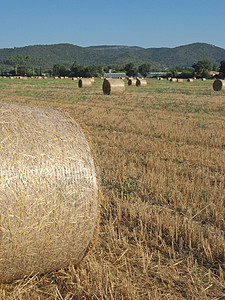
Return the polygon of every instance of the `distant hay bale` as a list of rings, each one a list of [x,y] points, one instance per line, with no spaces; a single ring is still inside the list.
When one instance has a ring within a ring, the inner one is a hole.
[[[46,80],[47,78],[47,76],[45,76],[42,78]]]
[[[188,77],[187,82],[193,82],[195,80],[193,78],[189,78]]]
[[[128,85],[132,86],[136,86],[136,81],[138,80],[134,79],[129,79],[128,81]]]
[[[170,81],[173,82],[177,82],[177,78],[171,78]]]
[[[205,81],[206,79],[207,78],[202,78],[202,81]]]
[[[26,77],[21,77],[23,78],[21,79],[26,81],[28,78]]]
[[[125,90],[125,84],[123,80],[121,79],[105,79],[102,86],[103,92],[104,94],[109,95],[120,95],[124,94]]]
[[[14,77],[12,76],[10,76],[9,79],[14,79]]]
[[[72,77],[72,80],[76,81],[78,79],[76,77]]]
[[[91,79],[89,78],[83,78],[79,79],[79,80],[78,84],[79,88],[90,88],[92,84]]]
[[[91,83],[94,83],[95,82],[95,78],[93,76],[91,79]]]
[[[168,77],[167,80],[170,80],[171,78],[172,77]]]
[[[147,81],[144,79],[137,78],[136,85],[137,87],[142,86],[146,86],[147,85]]]
[[[184,82],[183,81],[183,79],[179,78],[177,78],[177,82],[180,83]]]
[[[58,79],[59,77],[58,76],[54,76],[54,79]]]
[[[196,77],[193,77],[194,80],[196,80]]]
[[[65,77],[61,76],[60,75],[60,79],[65,79]]]
[[[225,80],[217,79],[213,82],[213,87],[214,91],[225,91]]]
[[[79,126],[68,114],[48,109],[32,108],[7,104],[0,104],[0,124],[1,140],[0,157],[1,161],[0,170],[1,177],[0,184],[0,242],[0,282],[8,282],[36,274],[41,274],[79,263],[86,253],[92,240],[98,220],[98,204],[99,194],[93,157],[90,148],[82,130]]]
[[[161,77],[159,77],[159,80],[163,80],[163,78]]]
[[[70,77],[66,76],[63,78],[67,79]]]

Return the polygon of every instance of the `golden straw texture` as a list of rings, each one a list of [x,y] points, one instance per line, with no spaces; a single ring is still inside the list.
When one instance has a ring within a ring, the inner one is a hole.
[[[103,88],[103,93],[109,95],[119,95],[124,94],[125,90],[125,84],[123,80],[121,79],[105,79],[103,83],[102,90]]]
[[[138,80],[134,79],[129,79],[128,81],[128,85],[135,86],[136,86],[136,81]]]
[[[136,86],[146,86],[147,85],[147,81],[144,79],[137,79],[136,84]]]
[[[216,79],[213,83],[213,89],[216,91],[225,91],[225,80]]]
[[[1,163],[0,168],[0,282],[7,282],[37,273],[43,273],[59,269],[72,264],[77,264],[84,256],[92,239],[98,217],[98,189],[93,158],[87,141],[80,127],[68,114],[48,109],[32,108],[6,104],[0,104],[0,131],[1,135],[0,154]]]
[[[79,88],[90,88],[92,84],[92,82],[90,78],[82,78],[81,80],[80,78],[78,84]]]

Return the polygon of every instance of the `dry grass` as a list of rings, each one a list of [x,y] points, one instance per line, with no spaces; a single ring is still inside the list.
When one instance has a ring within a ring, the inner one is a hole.
[[[102,200],[98,240],[95,246],[77,268],[72,267],[49,274],[39,275],[6,285],[1,286],[0,297],[4,299],[224,299],[225,295],[224,268],[224,253],[225,249],[224,236],[225,227],[224,222],[224,155],[225,141],[224,94],[212,91],[212,81],[195,80],[191,85],[187,82],[177,85],[171,85],[169,81],[148,80],[148,85],[140,89],[128,86],[123,96],[107,96],[102,93],[102,80],[96,80],[91,89],[78,89],[71,80],[58,81],[44,80],[11,81],[7,79],[0,79],[0,98],[2,102],[63,109],[76,119],[80,119],[89,131],[94,143],[95,153],[99,165],[102,190]]]

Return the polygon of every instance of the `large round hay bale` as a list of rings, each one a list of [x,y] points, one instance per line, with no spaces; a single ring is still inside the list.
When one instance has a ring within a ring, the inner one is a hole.
[[[193,82],[195,80],[193,78],[189,78],[188,77],[187,82]]]
[[[170,81],[173,82],[177,82],[177,78],[171,78]]]
[[[205,81],[206,79],[207,78],[202,78],[202,81]]]
[[[213,82],[213,87],[214,91],[225,91],[225,80],[217,79]]]
[[[13,280],[39,273],[40,274],[76,264],[84,257],[92,240],[98,218],[98,189],[93,158],[87,141],[80,127],[68,114],[48,109],[32,108],[7,104],[0,104],[0,130],[1,134],[0,163],[0,282],[9,282]]]
[[[144,79],[137,78],[136,85],[136,86],[140,87],[138,86],[146,86],[147,85],[147,81]]]
[[[89,78],[83,78],[79,79],[79,80],[78,84],[79,88],[90,88],[92,84],[91,79]]]
[[[136,81],[138,80],[134,79],[128,79],[128,85],[132,86],[136,86]]]
[[[102,86],[103,92],[104,94],[109,95],[119,95],[124,94],[125,90],[125,84],[123,80],[121,79],[105,79]]]
[[[177,82],[180,83],[184,82],[183,81],[183,79],[179,78],[177,78]]]

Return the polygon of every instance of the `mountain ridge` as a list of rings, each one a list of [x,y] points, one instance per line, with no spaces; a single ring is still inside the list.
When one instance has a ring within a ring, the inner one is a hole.
[[[137,65],[144,63],[149,63],[154,68],[165,68],[177,66],[182,67],[190,67],[199,60],[207,59],[213,64],[219,65],[220,62],[225,59],[225,49],[216,46],[212,44],[196,42],[195,43],[173,47],[173,48],[166,47],[154,48],[145,48],[137,46],[115,45],[100,45],[84,47],[79,46],[68,43],[62,43],[46,45],[29,45],[24,47],[4,48],[0,49],[0,65],[1,69],[7,69],[17,64],[32,67],[52,68],[55,63],[64,64],[68,69],[75,60],[78,64],[91,65],[95,65],[99,64],[104,65],[124,65],[131,62]]]

